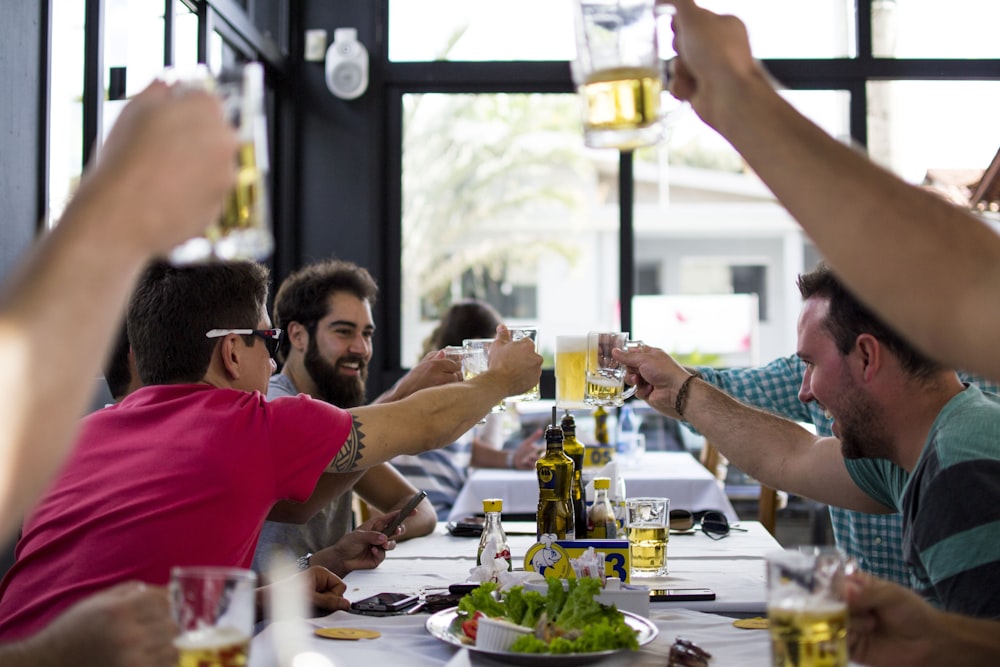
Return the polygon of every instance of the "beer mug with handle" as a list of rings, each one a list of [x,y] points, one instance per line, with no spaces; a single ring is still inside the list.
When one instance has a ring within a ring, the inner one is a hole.
[[[624,332],[599,332],[593,331],[588,334],[587,351],[586,382],[584,400],[585,404],[619,407],[623,405],[625,400],[635,393],[637,387],[624,388],[624,379],[627,367],[613,357],[612,352],[615,348],[624,350],[642,345],[642,341],[628,341],[629,334]]]

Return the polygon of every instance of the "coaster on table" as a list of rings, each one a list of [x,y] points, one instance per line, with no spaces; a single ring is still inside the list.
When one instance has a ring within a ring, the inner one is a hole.
[[[336,627],[330,628],[319,628],[314,631],[317,636],[330,639],[347,640],[372,639],[380,637],[381,633],[373,630],[357,628]]]
[[[733,623],[733,625],[738,628],[745,629],[768,629],[769,626],[767,618],[763,617],[752,617],[754,618],[736,619]]]

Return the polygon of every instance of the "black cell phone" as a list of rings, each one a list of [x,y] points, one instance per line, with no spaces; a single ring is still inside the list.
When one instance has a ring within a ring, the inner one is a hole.
[[[483,517],[467,516],[458,521],[448,522],[447,527],[449,532],[452,536],[463,537],[477,537],[481,536],[485,520]]]
[[[400,593],[379,593],[379,594],[369,597],[351,604],[352,611],[359,613],[374,612],[397,612],[405,609],[416,603],[419,599],[417,595]]]
[[[449,593],[457,595],[463,595],[469,593],[480,585],[479,583],[460,583],[458,584],[451,584],[449,587]]]
[[[405,519],[427,495],[426,491],[419,491],[416,495],[411,498],[407,503],[399,512],[395,519],[384,529],[381,532],[387,536],[391,536],[395,533],[399,526]]]
[[[703,601],[709,601],[717,599],[714,591],[704,588],[694,588],[692,589],[654,589],[650,590],[650,598],[651,602],[659,602],[663,601],[672,602]]]

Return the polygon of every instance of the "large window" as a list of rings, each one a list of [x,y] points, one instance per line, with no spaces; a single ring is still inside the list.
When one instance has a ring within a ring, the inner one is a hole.
[[[55,224],[75,191],[87,153],[98,150],[126,103],[169,66],[188,71],[199,62],[208,64],[215,73],[225,64],[259,58],[254,42],[273,55],[273,40],[265,43],[244,11],[229,4],[197,0],[52,0],[52,20],[47,191],[48,195],[46,224]],[[269,25],[276,22],[273,11],[287,11],[287,3],[270,1],[258,18]],[[88,17],[102,16],[100,24],[88,23]],[[221,15],[215,5],[220,3],[228,13]]]
[[[818,259],[808,239],[732,148],[688,109],[674,103],[665,142],[629,155],[584,149],[566,61],[574,56],[569,0],[503,4],[457,0],[386,0],[388,22],[385,71],[390,99],[398,95],[401,144],[401,207],[388,213],[401,225],[400,357],[407,366],[442,308],[457,298],[477,297],[489,300],[514,322],[526,317],[539,325],[541,346],[549,347],[557,334],[620,326],[672,349],[665,332],[674,331],[675,303],[713,302],[713,307],[682,306],[706,333],[690,339],[706,341],[715,330],[747,331],[748,349],[708,355],[722,363],[756,363],[794,352],[799,297],[793,279]],[[1000,48],[981,26],[998,10],[990,0],[967,0],[949,5],[947,12],[923,0],[821,0],[702,0],[707,8],[737,15],[746,22],[753,49],[784,87],[781,94],[838,140],[853,144],[913,183],[978,177],[1000,146],[1000,129],[990,119],[1000,87],[1000,69],[969,58],[995,58]],[[946,30],[941,21],[966,28]]]

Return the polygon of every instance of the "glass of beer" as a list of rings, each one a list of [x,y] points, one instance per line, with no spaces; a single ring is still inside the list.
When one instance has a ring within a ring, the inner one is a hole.
[[[846,667],[848,663],[847,631],[848,613],[845,598],[845,575],[853,567],[843,553],[833,547],[808,547],[803,549],[769,553],[766,557],[768,590],[767,606],[772,649],[772,664],[778,667]]]
[[[669,537],[669,499],[656,497],[631,497],[626,499],[626,511],[625,522],[628,536],[631,564],[631,577],[659,576],[667,574],[667,545]]]
[[[655,0],[575,0],[574,6],[576,57],[570,66],[582,105],[585,144],[590,147],[629,150],[658,143],[664,134],[661,101],[663,86],[662,70],[657,35],[657,10]]]
[[[170,71],[164,75],[165,80],[178,79],[183,85],[196,86],[215,91],[222,101],[224,112],[236,130],[239,143],[236,184],[226,197],[221,217],[209,225],[202,236],[192,238],[172,250],[169,257],[171,262],[178,265],[217,260],[263,260],[271,254],[274,244],[271,228],[268,178],[269,164],[266,116],[264,110],[264,73],[261,63],[253,62],[240,66],[225,69],[215,78],[202,66],[188,73]]]
[[[494,339],[464,339],[463,344],[465,355],[462,361],[463,379],[468,380],[488,370],[488,357],[490,347]],[[498,404],[494,405],[491,410],[492,413],[504,412],[506,408],[505,400],[501,400]]]
[[[252,570],[207,566],[203,567],[176,567],[171,570],[169,589],[173,617],[182,633],[173,641],[180,655],[178,667],[245,667],[248,663],[248,655],[255,617],[255,593],[257,577]]]
[[[526,338],[530,338],[535,344],[537,350],[537,343],[538,329],[533,327],[519,327],[510,329],[511,336],[513,341],[517,341]],[[508,397],[504,400],[517,402],[526,401],[535,401],[540,400],[540,385],[537,384],[526,392],[522,394]]]
[[[584,393],[586,382],[587,344],[587,335],[558,335],[556,339],[555,370],[556,386],[556,403],[557,407],[568,409],[581,409],[588,406],[584,401]]]
[[[635,393],[637,387],[624,388],[624,378],[627,368],[613,357],[612,350],[629,348],[642,345],[642,341],[628,341],[628,334],[621,332],[589,332],[587,339],[587,353],[586,380],[584,394],[584,402],[589,405],[621,407],[627,399]]]

